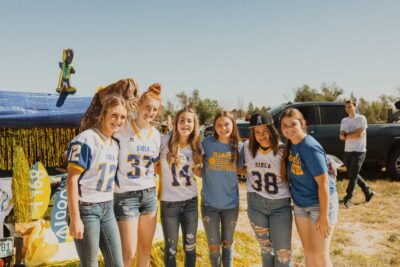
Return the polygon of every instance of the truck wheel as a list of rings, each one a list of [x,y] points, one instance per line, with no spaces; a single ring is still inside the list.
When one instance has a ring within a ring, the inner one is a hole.
[[[388,164],[388,170],[391,177],[391,178],[395,179],[400,180],[400,148],[398,148],[394,150],[390,156],[390,158]]]

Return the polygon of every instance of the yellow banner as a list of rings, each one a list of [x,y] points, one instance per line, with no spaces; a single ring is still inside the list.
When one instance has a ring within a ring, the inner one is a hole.
[[[48,207],[51,192],[50,179],[44,166],[38,161],[32,168],[30,173],[33,199],[33,204],[32,206],[33,210],[32,219],[34,220],[41,219],[44,215]]]

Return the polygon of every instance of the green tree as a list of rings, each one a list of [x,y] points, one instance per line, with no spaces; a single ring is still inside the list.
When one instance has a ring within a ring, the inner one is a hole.
[[[178,99],[179,103],[181,107],[181,108],[185,107],[189,105],[189,99],[188,95],[184,92],[181,92],[176,95],[176,96]]]
[[[247,113],[251,115],[254,113],[255,109],[255,108],[252,102],[250,102],[248,106]]]
[[[198,114],[200,124],[211,123],[214,117],[221,109],[221,108],[216,100],[212,100],[207,98],[203,100],[200,95],[200,91],[197,89],[195,89],[190,96],[184,92],[181,92],[176,95],[178,106],[179,107],[175,108],[172,102],[168,101],[166,107],[164,107],[165,111],[165,115],[170,115],[174,117],[179,109],[186,107],[190,107],[196,110],[197,116]]]
[[[321,88],[322,96],[321,94],[322,101],[332,101],[330,102],[341,100],[339,98],[344,92],[345,91],[334,83],[331,85],[330,86],[325,83],[324,82],[321,86]]]
[[[330,85],[323,83],[320,88],[320,92],[316,89],[311,87],[306,84],[296,89],[295,92],[294,102],[320,101],[331,101],[329,102],[338,101],[344,101],[340,97],[344,92],[345,91],[334,83]]]
[[[200,125],[201,124],[208,124],[212,123],[213,119],[217,113],[218,113],[222,110],[217,101],[206,98],[206,99],[200,101],[196,107],[196,111],[199,118]]]
[[[320,99],[320,95],[317,91],[317,90],[310,87],[306,84],[296,89],[295,92],[294,102],[300,102],[315,101],[319,101]]]

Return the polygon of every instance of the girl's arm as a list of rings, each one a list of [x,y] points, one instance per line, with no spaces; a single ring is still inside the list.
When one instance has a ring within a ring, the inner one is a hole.
[[[159,176],[161,173],[161,168],[160,159],[158,162],[154,163],[154,172]]]
[[[247,175],[247,171],[246,167],[238,167],[237,172],[239,175],[243,175],[246,176]]]
[[[200,177],[201,179],[202,175],[202,166],[203,168],[202,164],[196,164],[195,166],[194,164],[193,171],[193,172],[196,177]]]
[[[82,221],[80,217],[79,206],[78,180],[81,173],[80,171],[74,168],[68,168],[67,184],[67,188],[68,206],[70,217],[70,223],[69,227],[70,235],[75,239],[82,239],[84,231],[84,226]]]
[[[316,224],[316,229],[320,232],[323,237],[327,238],[331,233],[331,226],[329,222],[329,203],[330,199],[329,190],[328,174],[326,172],[321,175],[316,177],[315,178],[315,179],[318,185],[318,194],[320,209],[320,216]]]

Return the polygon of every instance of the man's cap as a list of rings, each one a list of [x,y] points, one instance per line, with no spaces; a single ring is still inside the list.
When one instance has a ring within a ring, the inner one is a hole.
[[[250,119],[250,127],[254,127],[260,125],[271,125],[273,124],[273,120],[272,116],[268,114],[265,115],[257,113],[255,114],[253,114]]]

